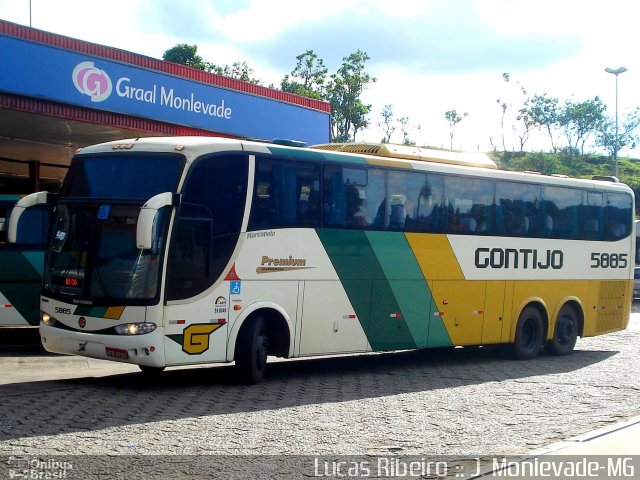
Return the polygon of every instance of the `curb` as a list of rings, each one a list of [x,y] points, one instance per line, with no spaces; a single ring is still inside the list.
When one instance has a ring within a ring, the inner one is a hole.
[[[542,449],[529,452],[528,455],[540,455],[571,454],[571,452],[563,452],[566,450],[570,450],[584,445],[589,442],[606,436],[613,435],[633,426],[640,426],[640,415],[631,419],[624,421],[615,423],[604,427],[557,442],[547,446]]]

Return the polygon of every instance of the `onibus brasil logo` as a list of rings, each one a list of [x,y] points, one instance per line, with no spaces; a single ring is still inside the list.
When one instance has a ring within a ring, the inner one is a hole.
[[[74,69],[72,75],[72,79],[75,86],[79,92],[90,97],[92,102],[100,102],[106,100],[110,95],[112,91],[112,83],[110,78],[105,71],[98,69],[91,60],[78,64]]]

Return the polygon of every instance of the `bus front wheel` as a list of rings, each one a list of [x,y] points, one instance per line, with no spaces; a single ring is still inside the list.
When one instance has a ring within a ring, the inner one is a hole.
[[[515,357],[519,360],[527,360],[535,358],[539,352],[543,344],[544,326],[542,317],[538,309],[532,306],[528,306],[522,312],[518,320],[513,346],[512,346]]]
[[[266,326],[263,317],[258,315],[250,319],[247,324],[243,326],[240,332],[236,346],[235,357],[236,367],[243,382],[253,384],[260,382],[264,375],[267,363],[268,345],[268,339],[266,333]]]
[[[577,340],[578,332],[578,321],[575,309],[565,304],[560,311],[556,320],[553,337],[547,344],[548,349],[553,355],[562,356],[567,355],[573,351]]]

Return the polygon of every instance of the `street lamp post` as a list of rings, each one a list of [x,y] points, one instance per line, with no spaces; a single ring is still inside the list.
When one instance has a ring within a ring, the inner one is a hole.
[[[617,157],[619,141],[618,132],[618,75],[627,71],[628,69],[624,67],[620,67],[616,69],[608,68],[605,68],[605,72],[615,75],[615,129],[614,152],[614,175],[617,179],[618,175],[618,161]]]

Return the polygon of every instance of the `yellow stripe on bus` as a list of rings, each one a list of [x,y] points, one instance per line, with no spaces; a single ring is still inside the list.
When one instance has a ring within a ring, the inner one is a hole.
[[[109,307],[105,313],[103,317],[107,319],[119,320],[123,313],[125,308],[124,306],[117,306],[115,307]]]
[[[427,235],[412,233],[407,233],[406,236],[425,278],[429,280],[431,279],[448,280],[462,280],[464,277],[462,270],[448,239],[446,235]]]

